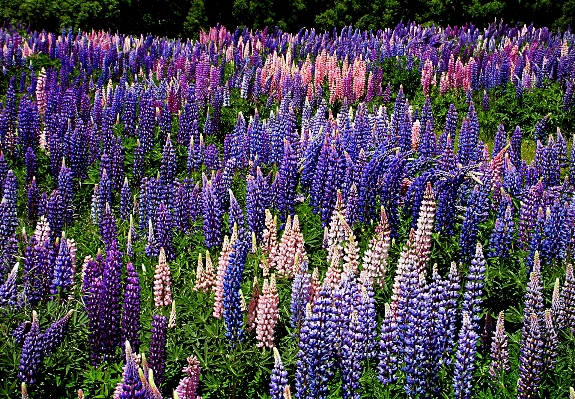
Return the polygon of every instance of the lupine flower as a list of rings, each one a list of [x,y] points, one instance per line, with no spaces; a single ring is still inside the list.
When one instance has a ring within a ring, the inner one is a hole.
[[[19,263],[16,263],[7,277],[4,283],[0,287],[0,308],[3,308],[7,306],[12,306],[16,305],[17,299],[17,288],[16,281],[19,267]]]
[[[468,313],[464,311],[463,316],[463,322],[461,330],[459,334],[458,344],[454,372],[453,384],[454,390],[454,397],[460,399],[470,399],[472,396],[472,391],[473,372],[475,369],[476,343],[477,345],[478,335],[475,329],[474,323]]]
[[[396,372],[397,374],[399,359],[398,330],[397,322],[395,316],[392,312],[389,304],[385,304],[385,316],[382,322],[378,356],[379,360],[378,367],[378,379],[384,384],[388,384],[397,380]]]
[[[121,336],[124,341],[131,342],[134,349],[138,350],[140,342],[139,340],[140,320],[140,283],[138,274],[131,262],[128,262],[126,266],[126,280],[124,292],[124,299],[122,311],[121,328]]]
[[[220,201],[218,200],[216,191],[213,185],[213,178],[210,182],[204,175],[204,185],[202,190],[203,208],[204,231],[206,246],[210,248],[220,244],[222,235],[221,228],[221,217],[222,213],[220,207]]]
[[[32,321],[30,331],[26,334],[22,348],[22,353],[21,353],[18,377],[21,381],[30,384],[34,384],[37,372],[42,360],[43,346],[44,341],[40,329],[38,318],[36,312],[32,311]]]
[[[148,257],[151,257],[159,255],[159,248],[154,233],[154,231],[151,218],[148,221],[148,229],[147,244],[145,248],[145,252]]]
[[[566,267],[566,274],[564,284],[561,293],[561,297],[560,301],[562,305],[562,309],[558,316],[559,322],[558,320],[557,325],[567,329],[575,330],[575,278],[572,265],[569,263]]]
[[[118,396],[121,399],[146,399],[146,391],[139,376],[130,345],[128,341],[125,342],[125,351],[126,363],[121,384],[121,388]]]
[[[286,399],[285,392],[287,391],[289,394],[289,386],[288,375],[284,367],[282,362],[278,351],[276,347],[273,347],[274,361],[274,367],[272,370],[270,385],[270,395],[272,399]]]
[[[307,263],[302,263],[297,274],[296,274],[292,284],[291,297],[291,326],[299,331],[305,317],[305,311],[307,304],[311,302],[312,298],[311,275],[308,271]]]
[[[269,281],[266,278],[263,285],[262,293],[258,300],[256,321],[256,332],[257,346],[272,348],[273,346],[275,326],[279,317],[279,297],[276,286],[275,275],[272,274]]]
[[[553,318],[551,310],[547,309],[545,312],[545,333],[543,337],[544,341],[544,370],[551,370],[555,369],[556,364],[558,355],[558,336],[557,331],[553,323]]]
[[[196,272],[196,278],[195,283],[193,289],[195,291],[199,290],[204,293],[210,292],[213,287],[214,283],[213,267],[210,260],[208,266],[209,253],[210,252],[206,251],[206,269],[204,269],[201,252],[198,255],[198,260]],[[208,273],[212,273],[209,276]]]
[[[180,399],[194,399],[198,398],[197,393],[201,371],[200,364],[198,360],[195,356],[191,356],[187,358],[188,365],[182,369],[186,376],[180,380],[179,384],[175,391]]]
[[[24,343],[25,338],[31,327],[31,322],[29,321],[24,321],[18,326],[13,330],[12,335],[14,338],[16,343],[21,347]]]
[[[278,252],[277,225],[277,217],[272,217],[271,212],[266,208],[265,215],[265,228],[263,232],[262,239],[262,250],[267,256],[267,267],[268,271],[273,270],[276,266],[276,260]],[[286,223],[286,228],[288,226]],[[285,229],[284,232],[285,235]]]
[[[102,336],[101,347],[104,355],[114,352],[116,347],[120,344],[121,300],[121,276],[122,272],[121,257],[121,253],[117,250],[115,242],[108,251],[107,251],[103,269],[101,295],[98,299],[100,303],[98,308],[99,312],[100,322],[99,326]]]
[[[282,236],[278,249],[278,254],[275,259],[277,271],[279,275],[293,277],[297,271],[301,262],[307,261],[307,254],[305,250],[303,235],[300,230],[299,225],[299,219],[297,215],[294,215],[292,222],[290,215],[286,222],[286,227]]]
[[[540,328],[540,322],[536,313],[525,314],[524,321],[525,331],[522,335],[519,358],[520,364],[519,368],[518,393],[518,399],[524,399],[536,397],[539,390],[539,385],[544,364],[543,360],[544,356],[544,344]]]
[[[155,378],[159,386],[163,382],[165,369],[166,355],[166,350],[167,318],[162,315],[152,315],[152,325],[150,347],[150,352],[149,367],[154,370]]]
[[[172,302],[171,279],[170,269],[169,268],[166,260],[166,256],[163,248],[161,248],[154,276],[154,303],[156,307],[169,306]]]
[[[223,283],[226,271],[228,266],[230,253],[231,253],[233,244],[237,238],[237,231],[230,240],[227,235],[224,237],[224,241],[220,255],[218,259],[218,266],[215,285],[214,290],[215,295],[213,316],[216,318],[220,318],[222,314],[223,306]]]
[[[342,378],[343,398],[360,398],[359,391],[360,385],[359,381],[362,373],[361,363],[365,357],[365,342],[366,336],[360,323],[357,311],[354,311],[351,315],[351,319],[348,328],[345,332],[341,348],[342,352]]]
[[[42,346],[43,356],[47,357],[51,355],[54,351],[63,341],[67,331],[69,321],[74,311],[70,310],[65,316],[53,323],[47,328],[42,336],[43,341]]]
[[[168,260],[173,260],[175,257],[172,240],[173,236],[172,229],[173,231],[172,215],[163,202],[159,207],[157,213],[157,219],[156,223],[155,236],[158,246],[164,250],[165,255]]]
[[[238,238],[235,242],[229,255],[228,263],[223,282],[223,314],[226,327],[226,336],[233,347],[236,342],[243,340],[243,317],[240,304],[241,300],[240,292],[241,290],[241,282],[248,251],[248,244]]]
[[[471,262],[464,293],[463,310],[471,320],[474,329],[477,332],[481,312],[482,298],[486,267],[485,266],[486,262],[483,254],[483,250],[481,244],[477,242],[475,255]]]
[[[499,381],[504,372],[508,372],[510,368],[509,366],[509,362],[508,339],[505,330],[504,323],[505,315],[503,311],[501,311],[498,316],[496,328],[491,345],[491,360],[490,375],[495,381]]]

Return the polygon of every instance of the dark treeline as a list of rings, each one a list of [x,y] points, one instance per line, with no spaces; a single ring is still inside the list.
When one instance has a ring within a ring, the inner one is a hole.
[[[510,24],[524,23],[563,29],[573,25],[575,18],[575,0],[560,1],[552,0],[513,0],[509,1],[461,0],[294,0],[0,0],[0,9],[3,17],[27,24],[30,28],[57,31],[64,27],[72,27],[76,29],[107,29],[132,34],[148,33],[171,37],[194,37],[201,30],[220,23],[228,27],[245,26],[258,29],[267,26],[276,26],[282,30],[296,32],[303,27],[327,30],[352,24],[357,28],[375,30],[393,26],[400,21],[415,21],[422,24],[448,26],[461,25],[471,20],[480,27],[497,19]]]

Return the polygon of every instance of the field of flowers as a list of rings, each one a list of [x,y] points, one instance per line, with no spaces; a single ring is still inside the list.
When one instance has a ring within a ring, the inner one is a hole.
[[[575,34],[499,24],[445,28],[402,25],[370,33],[349,28],[322,33],[310,29],[291,34],[274,29],[229,31],[219,25],[192,41],[96,32],[31,32],[7,25],[0,31],[0,305],[0,398],[272,398],[575,398],[575,304],[575,145]]]

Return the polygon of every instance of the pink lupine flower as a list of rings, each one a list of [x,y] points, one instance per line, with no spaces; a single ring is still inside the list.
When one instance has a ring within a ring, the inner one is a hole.
[[[196,278],[195,283],[193,289],[194,291],[198,291],[198,290],[204,293],[208,292],[210,288],[206,286],[205,272],[204,271],[202,258],[202,254],[200,252],[198,255],[198,259],[196,273]]]
[[[364,254],[363,259],[363,264],[362,277],[367,278],[371,283],[375,283],[382,287],[385,282],[385,278],[390,245],[391,243],[391,229],[383,206],[381,209],[381,218],[376,230],[375,234],[370,241],[368,248]]]
[[[256,320],[258,305],[260,294],[259,286],[257,277],[254,277],[254,281],[253,285],[252,294],[250,301],[248,305],[248,311],[247,330],[252,331],[256,328]]]
[[[180,382],[178,386],[175,391],[180,399],[201,399],[196,393],[198,388],[201,371],[199,360],[194,356],[187,357],[188,365],[182,369],[186,375]]]
[[[269,270],[273,270],[276,266],[276,258],[278,251],[277,224],[277,216],[273,217],[269,209],[266,209],[265,214],[265,228],[263,232],[262,252],[267,256],[267,266]],[[286,227],[287,229],[287,222]]]
[[[413,150],[417,150],[419,145],[420,138],[421,124],[419,120],[417,120],[412,124],[411,133],[411,147]]]
[[[350,276],[355,276],[357,273],[359,265],[359,248],[354,233],[350,230],[348,234],[348,238],[345,243],[344,250],[344,258],[343,256],[344,263],[343,268],[343,272]]]
[[[324,280],[323,284],[326,284],[333,288],[337,287],[340,283],[342,271],[341,260],[341,253],[339,247],[332,248],[332,253],[331,262],[328,267]]]
[[[38,244],[42,244],[46,242],[46,240],[48,240],[50,236],[50,227],[45,215],[42,215],[37,223],[34,235],[38,243]]]
[[[284,276],[293,277],[297,271],[300,262],[307,262],[307,254],[305,250],[303,235],[299,227],[299,220],[296,214],[291,222],[289,215],[286,223],[286,227],[279,246],[276,266],[278,274]]]
[[[431,243],[435,214],[436,205],[433,190],[430,182],[428,182],[419,213],[417,224],[417,228],[414,239],[414,248],[417,253],[416,255],[417,261],[417,270],[420,275],[425,270],[429,261],[431,252]]]
[[[327,238],[327,251],[328,249],[327,260],[328,264],[332,263],[333,252],[337,249],[341,255],[343,248],[342,243],[347,239],[348,229],[344,224],[345,218],[345,208],[341,192],[338,190],[337,198],[333,213],[331,216]]]
[[[172,305],[171,279],[170,270],[167,264],[165,252],[161,247],[159,257],[158,264],[155,271],[154,280],[154,286],[153,290],[154,294],[154,303],[156,307],[167,306]]]
[[[258,301],[256,321],[256,338],[258,341],[257,346],[271,348],[273,347],[274,335],[275,326],[279,317],[279,297],[276,286],[275,275],[272,274],[269,281],[265,280],[263,285],[262,294]]]

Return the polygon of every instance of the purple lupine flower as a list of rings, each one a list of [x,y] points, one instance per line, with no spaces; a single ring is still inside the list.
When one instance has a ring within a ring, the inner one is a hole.
[[[64,293],[72,287],[73,281],[74,266],[72,263],[72,259],[67,240],[63,234],[59,246],[58,254],[56,258],[54,270],[50,288],[50,293],[53,294]]]
[[[464,310],[462,327],[459,334],[457,351],[454,369],[453,385],[454,391],[454,398],[461,399],[470,399],[472,396],[473,371],[475,370],[475,358],[477,350],[477,346],[478,335],[475,329],[474,323],[470,315]]]
[[[262,234],[264,229],[265,215],[265,211],[270,205],[270,196],[268,179],[263,176],[259,167],[258,167],[254,176],[251,174],[247,176],[246,199],[246,206],[248,226],[250,230],[256,234],[256,238],[261,242]]]
[[[396,381],[397,379],[398,364],[399,360],[398,334],[398,328],[397,321],[394,314],[392,312],[390,306],[386,302],[385,307],[385,316],[382,322],[378,356],[379,360],[378,367],[378,379],[384,384],[388,384]]]
[[[50,196],[48,200],[47,209],[47,218],[50,226],[50,230],[52,238],[54,239],[61,236],[65,220],[65,205],[62,197],[59,190],[54,190]]]
[[[544,364],[544,344],[541,332],[540,321],[536,313],[531,313],[524,316],[524,332],[521,340],[519,360],[520,364],[519,366],[518,395],[518,399],[525,399],[537,397],[539,390],[539,385]]]
[[[123,186],[122,187],[120,197],[120,217],[122,221],[127,221],[131,211],[132,199],[131,192],[127,176],[125,177]]]
[[[140,323],[140,284],[138,274],[131,262],[128,262],[126,266],[126,282],[124,292],[124,299],[122,311],[121,326],[121,334],[122,340],[131,342],[135,351],[138,351],[140,343],[139,337]]]
[[[164,379],[166,356],[167,323],[167,318],[162,315],[152,315],[152,325],[150,347],[149,367],[154,371],[155,381],[160,386]]]
[[[547,134],[547,128],[548,122],[552,114],[548,114],[540,120],[535,127],[533,133],[533,137],[536,142],[539,141],[544,142]]]
[[[0,285],[0,308],[3,308],[7,306],[12,306],[16,305],[17,301],[17,287],[16,282],[18,271],[19,265],[20,264],[16,263],[2,285]]]
[[[533,269],[529,276],[529,280],[527,283],[524,305],[524,314],[528,315],[532,313],[536,314],[539,320],[544,321],[544,310],[543,287],[541,276],[541,265],[538,252],[536,251],[534,256]],[[522,332],[525,334],[529,324],[524,323]]]
[[[37,219],[39,211],[39,199],[40,201],[39,190],[36,181],[36,177],[32,177],[32,179],[29,185],[27,193],[27,205],[28,219],[31,223],[35,223]]]
[[[103,290],[98,300],[100,301],[99,308],[100,310],[102,338],[101,344],[103,354],[109,354],[113,353],[120,342],[120,326],[121,296],[122,292],[121,279],[122,272],[121,255],[117,248],[117,244],[114,240],[108,251],[106,251],[106,259],[103,266],[102,276]]]
[[[478,332],[480,316],[482,310],[481,306],[483,301],[482,299],[486,268],[486,262],[483,254],[483,250],[481,244],[477,242],[476,247],[475,255],[472,260],[469,269],[465,286],[462,310],[471,319],[472,325],[476,332]]]
[[[220,201],[218,200],[216,191],[213,185],[213,178],[210,182],[204,175],[204,184],[202,190],[203,217],[204,223],[204,232],[206,247],[211,248],[220,244],[222,238],[221,223],[221,216]]]
[[[554,370],[557,362],[558,352],[558,337],[557,330],[554,324],[553,320],[552,311],[548,308],[545,312],[545,334],[543,335],[544,343],[544,370]]]
[[[158,243],[155,237],[154,232],[152,221],[151,219],[148,219],[148,227],[147,244],[145,248],[145,252],[148,257],[154,257],[159,255],[159,251],[160,251],[158,244]]]
[[[342,383],[343,395],[343,399],[359,399],[360,380],[362,372],[362,362],[365,357],[365,342],[366,336],[360,323],[357,311],[354,311],[351,315],[351,319],[342,339],[341,352]]]
[[[16,343],[20,346],[24,345],[25,338],[31,327],[31,322],[26,320],[17,326],[12,332],[12,337],[14,337]]]
[[[477,242],[478,231],[480,223],[485,220],[488,216],[489,203],[488,192],[485,186],[481,188],[476,184],[468,201],[468,204],[465,213],[459,243],[459,250],[461,259],[465,262],[469,261],[473,255],[474,244]]]
[[[120,399],[145,399],[149,397],[146,393],[146,389],[142,382],[137,369],[131,347],[129,342],[125,341],[125,351],[126,363],[123,375],[119,396]]]
[[[33,147],[28,147],[25,155],[26,175],[26,183],[29,184],[34,176],[38,175],[38,169],[36,157]]]
[[[232,346],[243,340],[243,317],[240,303],[241,299],[240,294],[242,277],[249,247],[248,243],[243,241],[242,239],[238,239],[233,245],[232,250],[229,256],[228,265],[224,275],[223,288],[223,313],[226,329],[226,337]]]
[[[360,325],[362,324],[365,336],[365,353],[372,353],[376,345],[377,331],[377,316],[376,312],[373,285],[369,280],[365,278],[361,280],[360,290],[361,288],[361,301],[359,304],[358,314]]]
[[[489,372],[494,381],[499,381],[504,373],[508,372],[510,368],[509,363],[508,338],[505,332],[504,322],[505,316],[504,311],[501,311],[498,317],[496,327],[491,344],[491,364]]]
[[[106,252],[110,247],[114,241],[118,246],[118,238],[116,221],[111,211],[110,206],[107,202],[106,204],[104,213],[101,219],[100,227],[100,231],[105,247]]]
[[[272,369],[270,385],[270,395],[272,399],[283,399],[285,398],[284,394],[286,390],[289,392],[289,387],[288,374],[284,367],[282,362],[278,351],[276,347],[273,348],[274,360],[274,368]]]
[[[291,303],[290,307],[291,311],[291,327],[299,331],[304,320],[306,307],[311,300],[311,275],[308,271],[307,261],[299,265],[298,273],[296,274],[292,284],[291,297]]]
[[[159,171],[161,181],[165,184],[171,183],[173,181],[177,171],[177,161],[176,154],[171,141],[170,135],[168,135],[163,149],[160,168]]]
[[[12,170],[9,170],[3,183],[3,187],[2,208],[1,213],[2,219],[0,222],[0,239],[4,238],[4,239],[14,234],[18,225],[17,212],[17,192],[18,188],[17,184],[17,180]]]
[[[172,215],[163,202],[159,207],[157,213],[157,219],[156,223],[155,236],[158,248],[164,248],[165,253],[168,260],[173,260],[175,257],[172,240],[173,240],[173,230]]]
[[[278,173],[274,182],[274,206],[278,210],[281,221],[285,221],[288,214],[291,215],[294,211],[293,207],[297,182],[297,160],[295,152],[290,144],[287,140],[284,140],[284,152]]]
[[[71,317],[74,311],[70,310],[65,316],[51,324],[45,331],[43,335],[43,344],[42,348],[43,352],[43,356],[47,357],[51,355],[54,351],[63,341],[67,332],[68,325]]]
[[[243,211],[241,207],[233,194],[232,190],[230,188],[229,190],[230,204],[228,214],[229,235],[233,234],[234,226],[237,226],[238,233],[239,237],[245,234],[245,219]]]
[[[34,384],[37,372],[42,360],[43,342],[43,336],[40,331],[39,321],[36,312],[32,311],[32,321],[29,332],[25,336],[20,359],[18,378],[23,382],[30,384]]]
[[[508,258],[513,241],[513,236],[515,228],[514,223],[511,202],[504,208],[500,206],[500,212],[496,220],[494,229],[491,235],[490,242],[490,249],[491,255],[495,257]],[[504,210],[504,214],[501,214],[501,210]]]
[[[492,158],[499,154],[502,149],[506,146],[507,142],[507,135],[503,124],[499,124],[495,136],[493,149],[492,154]]]
[[[58,178],[58,190],[61,195],[65,211],[65,220],[69,222],[72,220],[74,209],[73,199],[74,195],[74,184],[72,178],[72,173],[70,169],[71,168],[67,168],[63,159]]]

